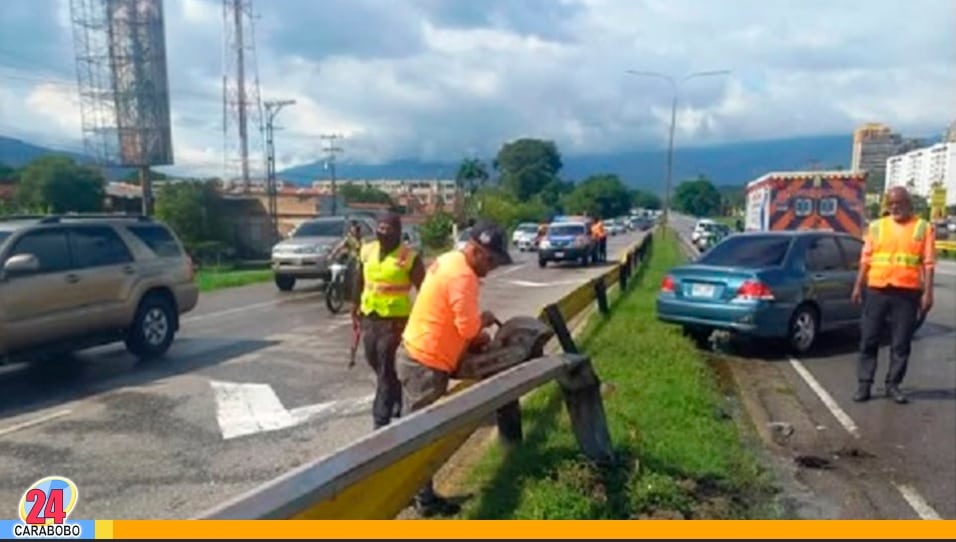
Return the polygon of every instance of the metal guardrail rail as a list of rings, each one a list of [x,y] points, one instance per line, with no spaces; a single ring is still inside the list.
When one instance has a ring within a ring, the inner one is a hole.
[[[500,440],[507,445],[520,445],[521,437],[520,398],[545,383],[556,380],[561,388],[574,432],[582,452],[589,459],[599,463],[612,460],[613,452],[600,392],[600,382],[587,356],[579,353],[567,328],[567,322],[586,311],[595,302],[602,315],[609,312],[607,293],[614,284],[626,289],[652,246],[652,232],[624,252],[619,262],[606,272],[577,288],[559,300],[541,309],[538,317],[553,328],[565,353],[536,358],[479,381],[464,381],[433,405],[404,417],[326,456],[317,459],[202,513],[197,519],[392,519],[408,505],[416,493],[442,466],[490,415],[497,414]]]

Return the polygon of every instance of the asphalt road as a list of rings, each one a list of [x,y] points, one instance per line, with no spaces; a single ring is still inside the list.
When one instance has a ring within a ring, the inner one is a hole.
[[[139,364],[118,345],[91,350],[53,364],[0,367],[0,500],[12,511],[28,485],[44,476],[63,475],[77,483],[80,496],[74,519],[190,518],[221,501],[350,442],[371,430],[370,404],[375,378],[361,359],[354,369],[346,369],[351,324],[347,315],[330,316],[314,286],[306,285],[284,295],[268,284],[204,294],[196,310],[184,317],[182,330],[165,360]],[[550,266],[540,270],[534,255],[515,252],[515,264],[498,270],[483,281],[483,307],[494,311],[503,320],[521,314],[531,315],[607,267]],[[614,255],[639,239],[639,233],[610,238],[609,253]]]
[[[915,337],[908,372],[901,388],[910,396],[911,404],[899,406],[883,396],[882,384],[888,364],[887,348],[881,350],[873,400],[862,404],[854,403],[851,398],[856,388],[856,372],[858,334],[838,334],[821,337],[821,343],[813,354],[799,359],[758,351],[765,361],[785,361],[789,366],[785,376],[806,405],[814,405],[820,420],[827,420],[826,425],[842,429],[864,449],[875,456],[869,475],[885,481],[886,500],[896,501],[881,506],[894,516],[886,519],[914,519],[936,515],[945,519],[956,519],[956,262],[941,261],[935,277],[935,305]],[[676,216],[673,222],[680,232],[689,235],[694,223],[690,217]]]

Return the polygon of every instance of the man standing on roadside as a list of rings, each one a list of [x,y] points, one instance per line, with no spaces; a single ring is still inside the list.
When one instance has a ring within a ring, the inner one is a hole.
[[[396,213],[386,212],[377,217],[376,241],[364,245],[361,249],[353,309],[353,318],[360,318],[365,356],[368,363],[376,373],[377,383],[373,406],[373,420],[375,429],[388,425],[401,409],[401,387],[396,374],[395,355],[412,306],[410,295],[412,285],[420,289],[425,273],[421,256],[402,242],[401,219]]]
[[[591,227],[591,233],[598,243],[598,257],[600,261],[605,262],[607,259],[607,233],[604,224],[599,215],[594,215],[594,221]]]
[[[491,326],[497,319],[491,312],[479,310],[479,281],[495,268],[511,262],[504,233],[497,225],[481,221],[471,228],[469,240],[462,250],[454,250],[442,255],[430,266],[409,318],[397,356],[397,367],[403,395],[403,415],[424,408],[439,399],[447,390],[449,380],[456,371],[462,356],[466,351],[481,351],[491,342],[491,338],[483,329]],[[416,507],[423,516],[456,514],[459,509],[457,505],[437,495],[430,480],[414,499]]]
[[[891,337],[890,364],[886,378],[886,395],[901,405],[909,401],[899,387],[906,373],[915,325],[920,315],[925,316],[933,306],[933,288],[935,261],[935,233],[931,223],[914,215],[911,196],[905,188],[897,186],[890,189],[887,194],[889,215],[872,222],[866,233],[860,268],[852,296],[853,303],[863,302],[861,349],[857,371],[859,388],[853,398],[857,402],[869,401],[871,387],[874,379],[881,336],[888,316]]]

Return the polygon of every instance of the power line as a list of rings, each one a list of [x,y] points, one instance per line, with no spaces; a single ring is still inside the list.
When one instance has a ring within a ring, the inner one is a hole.
[[[343,149],[335,146],[335,140],[343,138],[337,134],[324,134],[319,136],[323,140],[327,141],[327,146],[323,149],[326,154],[326,163],[330,170],[331,176],[332,216],[335,216],[337,212],[337,200],[336,181],[335,160],[336,154],[343,151]]]

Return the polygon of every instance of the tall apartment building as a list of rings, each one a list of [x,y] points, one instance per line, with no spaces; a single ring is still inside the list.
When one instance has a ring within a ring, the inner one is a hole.
[[[944,135],[943,142],[956,143],[956,120],[954,120],[949,126]]]
[[[885,167],[886,175],[886,189],[896,186],[903,186],[907,188],[914,194],[929,198],[934,184],[939,183],[946,187],[947,197],[947,205],[956,205],[956,142],[946,142],[910,151],[904,154],[893,156],[887,159]]]
[[[885,173],[887,161],[890,157],[898,153],[898,149],[903,143],[902,137],[898,134],[893,133],[889,126],[879,123],[867,123],[857,128],[854,132],[851,166],[852,170],[867,170],[871,177]]]

